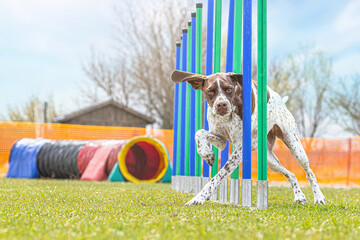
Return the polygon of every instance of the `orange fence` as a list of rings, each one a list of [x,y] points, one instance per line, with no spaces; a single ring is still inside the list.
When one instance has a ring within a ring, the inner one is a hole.
[[[172,157],[172,130],[150,129],[127,127],[115,127],[93,126],[58,124],[21,123],[11,122],[0,122],[0,176],[5,176],[8,166],[8,161],[10,150],[14,142],[22,138],[36,138],[40,137],[55,140],[67,140],[65,139],[80,140],[113,139],[128,139],[135,136],[146,135],[150,135],[162,141],[166,146]],[[349,139],[339,139],[333,140],[318,138],[303,138],[302,142],[308,155],[310,161],[310,165],[316,176],[320,184],[334,186],[360,186],[360,137]],[[305,173],[296,161],[291,155],[290,152],[282,142],[278,141],[274,147],[274,151],[285,168],[286,168],[295,174],[301,184],[308,186]],[[269,181],[273,183],[286,183],[285,177],[279,173],[275,173],[270,170],[268,172]],[[257,153],[253,152],[253,162],[252,171],[253,179],[256,179],[256,167]]]

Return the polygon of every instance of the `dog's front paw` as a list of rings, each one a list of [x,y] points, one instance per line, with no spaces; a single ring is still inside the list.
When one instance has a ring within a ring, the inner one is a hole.
[[[300,199],[295,199],[293,203],[296,204],[305,204],[306,203],[306,199],[304,198]]]
[[[205,199],[201,198],[202,197],[195,196],[195,197],[185,204],[185,206],[190,207],[188,206],[195,205],[201,205],[205,203]]]
[[[214,152],[209,149],[198,149],[198,153],[202,159],[204,159],[211,167],[215,161],[215,157]]]
[[[301,192],[301,189],[298,193],[297,191],[297,194],[295,194],[294,204],[304,204],[306,203],[306,199],[305,195]]]
[[[315,204],[322,205],[326,205],[326,200],[324,196],[322,196],[320,197],[315,199],[314,202]]]

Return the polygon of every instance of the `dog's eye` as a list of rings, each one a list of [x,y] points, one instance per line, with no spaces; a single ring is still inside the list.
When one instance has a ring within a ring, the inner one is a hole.
[[[230,88],[226,89],[227,94],[228,93],[231,93],[232,92],[232,88]]]
[[[206,92],[211,95],[214,94],[214,91],[210,89]]]

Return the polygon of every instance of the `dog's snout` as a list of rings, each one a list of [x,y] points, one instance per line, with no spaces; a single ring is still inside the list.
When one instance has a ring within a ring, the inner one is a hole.
[[[225,101],[221,101],[223,102],[220,102],[217,104],[217,108],[226,108],[227,107],[227,103]]]
[[[222,102],[218,102],[216,105],[216,107],[217,113],[223,116],[224,115],[228,112],[228,105],[226,101],[220,101]]]

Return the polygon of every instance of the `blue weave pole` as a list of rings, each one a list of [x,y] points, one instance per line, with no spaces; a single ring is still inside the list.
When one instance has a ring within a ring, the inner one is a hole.
[[[185,157],[186,159],[185,152],[185,135],[186,131],[185,127],[186,121],[186,86],[187,82],[182,82],[184,83],[181,83],[182,92],[181,101],[182,101],[181,108],[181,134],[180,159],[177,160],[180,161],[180,175],[183,176],[185,175]],[[187,71],[187,29],[185,28],[183,29],[182,30],[182,43],[183,41],[182,48],[182,71]]]
[[[234,0],[230,0],[229,5],[229,14],[227,43],[226,64],[225,71],[228,72],[232,72],[233,70],[233,57],[234,37]],[[228,141],[225,148],[221,153],[221,167],[223,167],[227,161],[229,156],[229,143]]]
[[[225,71],[228,72],[233,72],[233,66],[234,38],[234,0],[230,0],[229,5],[228,33],[227,40],[227,45],[226,64]]]
[[[173,156],[172,171],[172,175],[176,177],[177,157],[177,144],[178,144],[177,140],[178,136],[178,114],[179,108],[178,110],[179,98],[179,83],[175,83],[174,100],[174,110],[173,129]],[[176,70],[180,70],[180,51],[181,43],[177,41],[176,46],[176,55],[175,68]]]
[[[196,111],[195,98],[195,90],[191,88],[191,100],[190,121],[190,158],[189,175],[191,176],[195,176],[195,125],[196,121],[195,116]],[[192,27],[191,40],[191,71],[192,73],[196,73],[196,12],[192,12],[191,15],[191,23]]]
[[[206,53],[206,75],[211,75],[213,72],[213,48],[214,26],[214,0],[208,0],[208,4],[207,25],[207,32]],[[208,104],[206,100],[205,101],[205,106],[204,111],[205,115],[204,120],[204,129],[208,131],[209,130],[209,126],[207,118]],[[210,167],[206,162],[207,161],[203,161],[203,177],[209,177]]]
[[[251,24],[252,8],[252,0],[244,0],[243,15],[243,179],[251,179],[251,52],[252,48],[251,46],[252,28]]]

